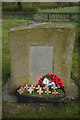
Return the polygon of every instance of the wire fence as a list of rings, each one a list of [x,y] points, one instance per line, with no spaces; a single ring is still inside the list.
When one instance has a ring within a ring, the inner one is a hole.
[[[21,18],[30,20],[41,21],[39,22],[46,21],[59,21],[64,22],[62,21],[73,22],[80,22],[79,16],[80,18],[80,12],[77,12],[73,11],[75,12],[41,12],[43,13],[39,12],[41,13],[37,12],[2,12],[2,18]]]

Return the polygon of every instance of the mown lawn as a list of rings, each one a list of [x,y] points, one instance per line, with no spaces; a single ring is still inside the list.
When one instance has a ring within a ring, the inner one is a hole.
[[[66,8],[68,7],[64,8],[59,9],[61,8],[57,9],[39,9],[38,12],[69,12],[78,11],[78,7]]]
[[[78,102],[74,103],[76,102],[69,102],[62,104],[64,103],[55,104],[57,105],[51,104],[45,104],[47,103],[43,104],[42,103],[38,104],[40,103],[34,104],[16,104],[8,103],[4,101],[3,102],[3,118],[77,118],[78,116]],[[27,24],[27,20],[21,19],[3,19],[2,22],[2,80],[3,84],[6,82],[10,73],[10,54],[8,40],[8,32],[10,29],[11,28],[20,26],[25,25]],[[74,48],[72,63],[72,78],[74,78],[74,82],[77,83],[78,83],[78,53],[77,47],[78,45],[77,37],[78,31],[78,24],[76,23],[72,23],[76,28],[76,36]],[[66,22],[62,23],[57,22],[59,23],[57,24],[67,24]],[[56,22],[53,23],[56,24]]]
[[[36,103],[30,104],[32,103],[26,104],[14,104],[8,103],[3,101],[3,118],[78,118],[78,104],[76,103],[71,102],[65,103],[59,103],[55,104],[49,103]]]

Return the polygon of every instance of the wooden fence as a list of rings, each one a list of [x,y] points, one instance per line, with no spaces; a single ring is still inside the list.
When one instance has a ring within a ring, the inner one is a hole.
[[[45,12],[41,13],[37,12],[39,13],[31,12],[26,13],[28,12],[2,12],[2,18],[20,18],[29,19],[37,21],[59,21],[64,22],[62,21],[76,22],[80,22],[79,18],[80,14],[80,12]]]

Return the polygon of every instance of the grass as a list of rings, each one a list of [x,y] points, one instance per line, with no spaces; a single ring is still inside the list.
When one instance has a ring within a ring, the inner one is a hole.
[[[52,103],[54,104],[48,103],[49,104],[45,103],[34,103],[30,104],[32,103],[24,104],[14,104],[8,103],[3,101],[4,106],[3,107],[3,118],[78,118],[78,104],[76,103],[71,102],[67,103],[66,102],[64,103],[58,103],[56,104]]]
[[[38,12],[71,12],[78,11],[78,7],[75,7],[71,8],[67,8],[55,9],[39,9]]]
[[[14,104],[3,101],[3,118],[77,118],[78,116],[78,104],[80,104],[80,102],[75,103],[73,102],[61,103],[55,105],[55,104],[38,103],[36,104]],[[4,84],[7,80],[10,73],[10,54],[8,40],[8,32],[11,28],[20,26],[28,24],[27,23],[27,21],[23,19],[3,19],[2,22],[2,67],[3,65],[2,70],[2,72],[3,86]],[[76,28],[76,37],[75,42],[73,55],[72,62],[72,77],[74,78],[74,82],[77,83],[78,83],[78,79],[79,81],[77,70],[78,72],[78,52],[77,48],[78,44],[77,40],[78,28],[78,24],[76,23],[72,23]],[[67,22],[61,22],[58,24],[67,24]],[[53,23],[56,24],[56,22]]]
[[[78,66],[79,68],[78,63],[78,53],[74,52],[74,53],[72,57],[73,60],[72,65],[72,70],[71,75],[77,85],[79,83],[78,76]]]

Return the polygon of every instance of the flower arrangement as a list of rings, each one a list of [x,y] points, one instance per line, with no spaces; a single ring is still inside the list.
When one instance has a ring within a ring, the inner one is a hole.
[[[41,77],[38,83],[38,85],[40,85],[42,87],[46,86],[45,85],[43,80],[46,78],[49,80],[49,84],[50,83],[54,82],[55,84],[55,86],[59,87],[63,87],[63,82],[60,77],[54,74],[55,75],[51,74],[52,75],[49,74],[42,76],[42,79]]]
[[[29,85],[26,84],[25,86],[19,88],[17,91],[19,94],[29,95],[33,96],[44,97],[48,97],[59,96],[63,96],[64,94],[64,92],[60,89],[65,87],[63,87],[63,82],[60,77],[56,76],[58,75],[47,74],[47,75],[42,76],[42,78],[40,78],[40,79],[37,86]]]

